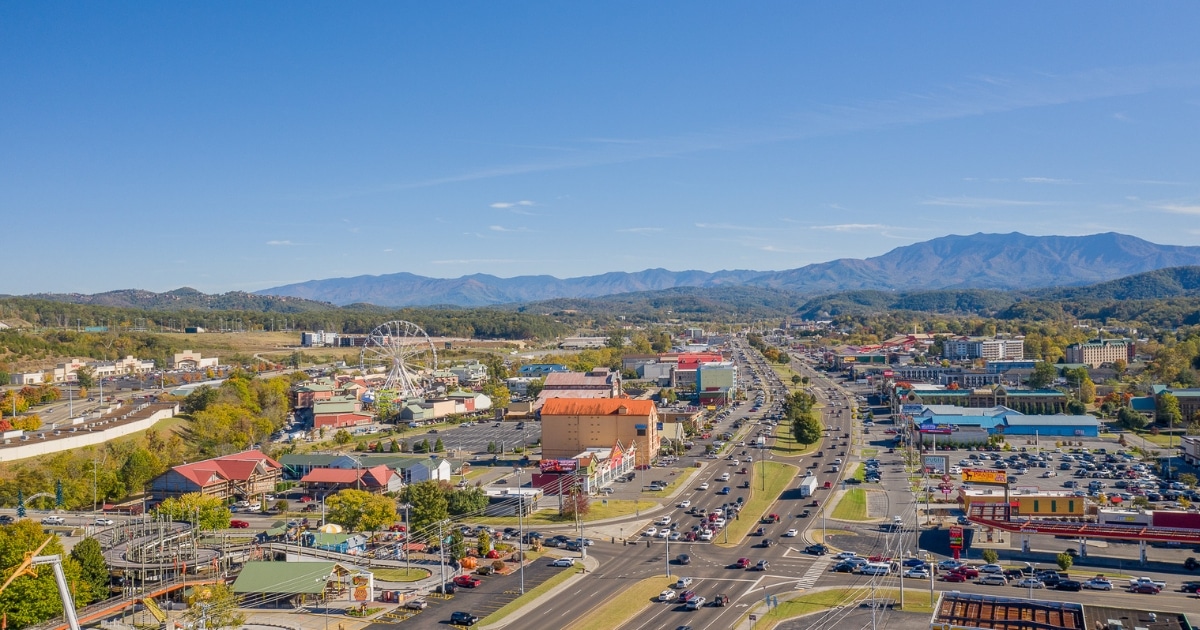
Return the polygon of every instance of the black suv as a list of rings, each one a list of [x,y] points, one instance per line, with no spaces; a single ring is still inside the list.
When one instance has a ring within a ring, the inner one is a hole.
[[[0,515],[0,524],[10,524],[16,522],[13,516],[5,514],[7,515]]]
[[[467,612],[457,611],[452,613],[450,620],[450,624],[464,625],[469,626],[473,625],[479,621],[479,617],[473,615]]]

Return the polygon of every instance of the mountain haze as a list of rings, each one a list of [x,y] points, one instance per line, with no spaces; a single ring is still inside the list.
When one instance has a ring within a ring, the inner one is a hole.
[[[439,305],[477,306],[568,298],[584,298],[683,287],[749,286],[816,294],[858,289],[897,291],[932,289],[978,289],[1021,290],[1089,284],[1168,267],[1200,265],[1200,247],[1158,245],[1136,237],[1114,233],[1079,236],[1030,236],[1018,233],[1002,234],[977,234],[964,236],[952,235],[897,248],[880,256],[864,259],[843,259],[781,271],[674,271],[655,269],[562,279],[547,275],[501,278],[481,273],[452,279],[438,279],[407,273],[315,280],[257,291],[261,295],[286,296],[336,304],[368,303],[383,306],[416,306]]]

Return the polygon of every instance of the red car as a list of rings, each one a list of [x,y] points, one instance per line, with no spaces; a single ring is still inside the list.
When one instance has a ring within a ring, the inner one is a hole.
[[[965,578],[975,578],[979,577],[979,572],[977,569],[967,566],[963,566],[955,569],[950,573],[960,574]]]
[[[480,579],[467,575],[463,575],[454,579],[453,582],[456,586],[466,588],[474,588],[478,587],[483,583]]]
[[[246,521],[240,520],[230,520],[230,528],[242,529],[249,528],[250,524]]]
[[[299,498],[300,502],[304,503],[308,503],[314,501],[313,497],[308,495],[304,495]]]
[[[407,530],[406,525],[400,524],[394,524],[389,527],[389,531],[394,532],[406,532]]]
[[[736,564],[736,568],[743,569],[747,568],[750,564],[750,558],[742,557],[737,560]]]
[[[966,582],[967,578],[964,574],[955,572],[951,572],[942,576],[942,580],[946,582]]]

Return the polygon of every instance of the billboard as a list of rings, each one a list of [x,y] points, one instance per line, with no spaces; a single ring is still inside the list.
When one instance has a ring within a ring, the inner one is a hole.
[[[942,474],[948,470],[948,463],[949,457],[944,455],[922,455],[922,461],[923,471],[927,473]]]
[[[953,526],[949,528],[949,547],[952,549],[962,549],[964,536],[963,527],[959,526]]]
[[[964,469],[962,473],[964,483],[998,484],[1003,485],[1007,485],[1007,473],[1003,470],[981,469]]]
[[[918,425],[918,431],[924,434],[947,435],[952,433],[955,427],[953,425],[945,424],[935,424],[928,421]]]
[[[925,405],[915,404],[903,404],[901,407],[901,412],[904,414],[913,415],[921,413]]]
[[[544,459],[540,461],[540,469],[543,474],[556,473],[572,473],[576,471],[578,463],[575,459]]]

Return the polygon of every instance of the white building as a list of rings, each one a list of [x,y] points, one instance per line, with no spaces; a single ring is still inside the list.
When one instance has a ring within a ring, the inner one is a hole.
[[[198,370],[218,367],[219,361],[218,357],[202,357],[201,353],[190,350],[184,350],[183,352],[174,354],[171,367],[175,369],[194,370]]]

